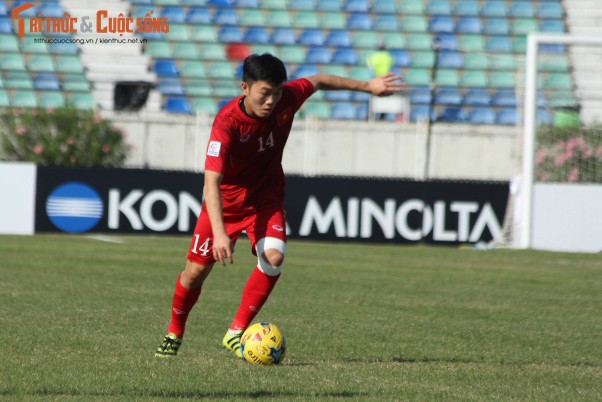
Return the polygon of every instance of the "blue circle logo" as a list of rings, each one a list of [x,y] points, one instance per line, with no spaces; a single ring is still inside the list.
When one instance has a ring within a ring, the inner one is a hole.
[[[77,182],[69,182],[58,187],[53,190],[47,199],[46,204],[46,212],[51,222],[58,228],[63,231],[71,233],[82,233],[88,231],[96,226],[103,215],[104,208],[102,200],[97,192],[91,187],[85,184]]]

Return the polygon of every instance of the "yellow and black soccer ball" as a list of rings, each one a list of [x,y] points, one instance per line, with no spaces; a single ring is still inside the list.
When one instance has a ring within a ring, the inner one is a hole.
[[[242,356],[245,361],[252,364],[267,365],[277,364],[281,363],[285,356],[286,352],[286,340],[280,329],[274,324],[267,322],[262,322],[249,326],[241,337]]]

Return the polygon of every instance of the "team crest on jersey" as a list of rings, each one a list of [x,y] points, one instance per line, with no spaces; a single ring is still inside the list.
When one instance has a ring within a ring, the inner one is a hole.
[[[217,141],[210,141],[208,148],[207,153],[208,156],[219,157],[221,146],[221,142]]]
[[[288,122],[288,121],[292,119],[293,115],[291,108],[290,107],[285,110],[285,111],[281,113],[277,116],[277,120],[278,126],[281,126]]]

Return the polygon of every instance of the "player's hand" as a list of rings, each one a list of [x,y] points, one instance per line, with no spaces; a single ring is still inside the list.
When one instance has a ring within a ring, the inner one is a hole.
[[[233,264],[233,246],[232,241],[226,233],[221,235],[217,235],[214,237],[213,248],[213,256],[216,261],[219,261],[222,266],[226,266],[226,261],[229,261],[230,264]]]
[[[372,79],[368,83],[369,92],[376,96],[388,96],[394,93],[398,93],[403,91],[405,84],[402,77],[397,75],[394,73],[388,73],[386,75]]]

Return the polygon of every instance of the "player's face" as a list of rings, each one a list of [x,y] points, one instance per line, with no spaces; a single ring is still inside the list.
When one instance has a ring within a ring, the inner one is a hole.
[[[243,94],[245,95],[244,105],[246,111],[250,116],[260,118],[265,118],[269,116],[282,96],[282,92],[283,84],[275,85],[266,81],[257,81],[249,85],[245,82],[242,83]]]

